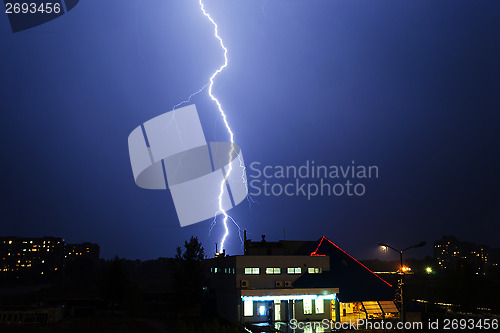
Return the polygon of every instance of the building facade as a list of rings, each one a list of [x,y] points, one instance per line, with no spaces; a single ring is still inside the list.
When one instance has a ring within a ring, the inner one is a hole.
[[[61,273],[64,265],[64,243],[63,239],[54,237],[34,238],[8,237],[0,237],[0,272],[3,276],[7,276],[15,278],[28,277],[33,277],[45,275],[57,275]]]
[[[486,273],[490,267],[497,267],[499,264],[499,249],[492,249],[485,245],[477,245],[473,243],[461,241],[454,237],[450,236],[443,236],[441,239],[434,242],[434,257],[438,268],[442,270],[451,270],[464,269],[469,270],[474,274],[479,275],[486,274]]]
[[[98,244],[87,242],[77,244],[65,244],[65,258],[66,262],[79,260],[80,259],[87,259],[90,261],[95,263],[99,260],[100,252],[100,248]]]
[[[88,259],[90,261],[97,262],[99,258],[99,245],[91,243],[73,244],[66,244],[62,238],[52,237],[35,238],[19,237],[0,237],[0,278],[13,281],[24,279],[35,279],[62,276],[66,263],[82,258]]]
[[[368,318],[396,316],[398,311],[393,302],[394,288],[324,237],[317,241],[308,242],[290,241],[266,242],[264,236],[261,242],[254,242],[245,239],[245,255],[227,256],[223,254],[216,254],[215,258],[207,259],[207,275],[208,297],[214,304],[217,314],[229,321],[236,321],[246,323],[271,322],[289,322],[293,319],[300,321],[321,321],[325,319],[339,321],[357,318]]]

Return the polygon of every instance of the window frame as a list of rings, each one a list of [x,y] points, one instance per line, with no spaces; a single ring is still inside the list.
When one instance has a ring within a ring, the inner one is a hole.
[[[266,267],[266,269],[265,273],[269,275],[277,275],[281,274],[281,268],[279,267]]]

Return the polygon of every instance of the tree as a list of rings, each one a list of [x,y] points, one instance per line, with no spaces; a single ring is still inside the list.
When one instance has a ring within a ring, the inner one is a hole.
[[[112,310],[114,313],[115,305],[120,303],[122,302],[126,287],[128,282],[127,278],[127,274],[123,266],[122,260],[118,256],[114,256],[116,257],[110,262],[106,272],[101,283],[101,293],[105,299],[111,302]]]
[[[202,290],[204,282],[204,265],[203,261],[205,254],[204,249],[198,238],[192,236],[189,242],[185,240],[184,249],[184,253],[180,246],[177,247],[177,252],[173,261],[172,274],[172,283],[175,291],[177,305],[199,304],[201,302]]]

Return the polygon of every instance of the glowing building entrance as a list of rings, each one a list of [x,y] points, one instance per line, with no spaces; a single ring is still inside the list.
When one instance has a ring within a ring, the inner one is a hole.
[[[293,319],[301,320],[315,320],[330,319],[332,301],[335,307],[336,294],[338,293],[338,288],[317,288],[315,289],[267,289],[241,290],[241,299],[242,303],[241,320],[245,322],[264,322],[262,321],[288,322]]]

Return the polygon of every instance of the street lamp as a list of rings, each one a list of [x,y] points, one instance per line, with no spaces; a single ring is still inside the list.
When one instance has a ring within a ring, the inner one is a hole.
[[[405,274],[403,268],[403,252],[407,250],[412,248],[416,248],[424,246],[427,243],[424,241],[422,241],[418,243],[408,247],[401,250],[399,250],[385,243],[380,243],[377,245],[381,246],[385,252],[388,248],[393,250],[399,253],[400,255],[400,276],[401,274],[400,283],[401,301],[401,305],[400,318],[403,323],[405,322],[404,299],[404,276]]]

